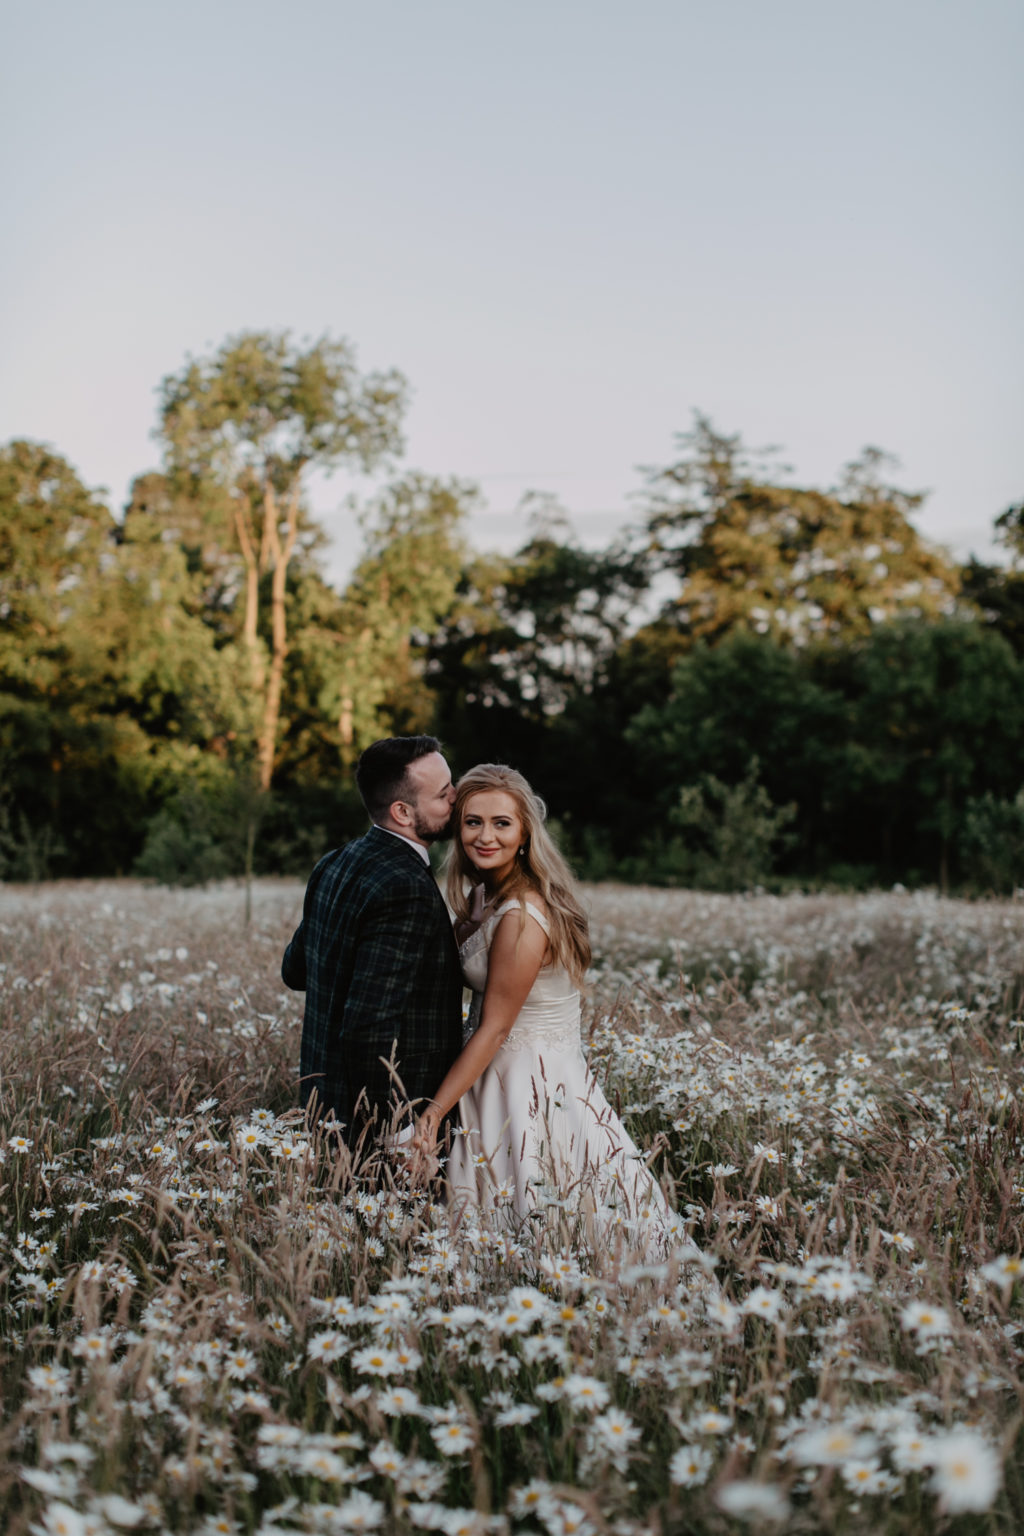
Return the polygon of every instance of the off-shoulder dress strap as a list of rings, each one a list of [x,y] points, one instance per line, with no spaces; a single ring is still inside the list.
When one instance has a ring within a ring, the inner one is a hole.
[[[527,899],[525,904],[527,910],[536,921],[542,929],[546,936],[550,937],[550,927],[548,917],[535,905]],[[520,910],[520,903],[518,898],[512,898],[501,905],[492,916],[497,919],[508,913]]]

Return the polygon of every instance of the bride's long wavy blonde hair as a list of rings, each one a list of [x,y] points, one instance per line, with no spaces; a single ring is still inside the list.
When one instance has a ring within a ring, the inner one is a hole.
[[[462,845],[461,830],[464,807],[470,795],[482,792],[501,791],[513,797],[523,828],[522,852],[517,855],[513,868],[493,894],[495,906],[515,897],[520,901],[522,923],[526,922],[525,897],[533,890],[543,899],[549,916],[551,962],[562,966],[579,986],[592,959],[588,920],[575,894],[573,875],[546,828],[546,805],[517,770],[502,764],[481,764],[467,771],[457,783],[454,811],[454,837],[446,868],[447,901],[457,920],[469,919],[471,886],[480,882],[480,873],[470,862]]]

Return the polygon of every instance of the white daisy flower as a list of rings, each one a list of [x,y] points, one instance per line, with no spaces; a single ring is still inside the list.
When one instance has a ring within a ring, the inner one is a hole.
[[[1002,1479],[1001,1465],[996,1452],[988,1441],[971,1429],[960,1427],[947,1434],[936,1436],[932,1443],[932,1455],[935,1466],[930,1485],[938,1495],[946,1512],[952,1514],[971,1511],[980,1512],[990,1507],[999,1489]]]
[[[399,1373],[403,1368],[399,1354],[396,1350],[369,1346],[355,1352],[352,1357],[352,1363],[356,1371],[363,1375],[388,1376]]]
[[[460,1421],[435,1424],[430,1431],[431,1437],[443,1456],[451,1456],[460,1455],[471,1448],[474,1441],[474,1437],[469,1427]]]
[[[582,1407],[598,1410],[604,1408],[610,1400],[609,1388],[597,1378],[581,1374],[575,1373],[566,1378],[562,1390],[563,1397],[575,1407]]]
[[[725,1513],[740,1519],[755,1521],[781,1522],[788,1518],[790,1511],[789,1501],[782,1491],[772,1485],[750,1480],[743,1480],[729,1483],[720,1488],[715,1495],[717,1504]]]
[[[671,1482],[680,1487],[691,1487],[700,1485],[706,1481],[712,1464],[712,1453],[706,1448],[697,1446],[685,1445],[674,1453],[669,1464],[669,1475]]]
[[[375,1400],[376,1405],[381,1412],[390,1417],[420,1416],[421,1404],[417,1393],[411,1389],[403,1386],[392,1386],[380,1392]]]
[[[901,1313],[901,1326],[907,1331],[915,1332],[919,1339],[925,1339],[946,1336],[952,1332],[952,1324],[949,1314],[945,1309],[922,1302],[914,1302],[906,1306]]]
[[[857,1431],[844,1421],[811,1428],[798,1435],[791,1443],[789,1453],[792,1459],[801,1465],[840,1466],[855,1460],[864,1460],[874,1455],[878,1448],[875,1436]]]
[[[1019,1279],[1024,1278],[1024,1259],[1020,1256],[1000,1255],[982,1267],[980,1273],[985,1279],[1000,1285],[1007,1286]]]

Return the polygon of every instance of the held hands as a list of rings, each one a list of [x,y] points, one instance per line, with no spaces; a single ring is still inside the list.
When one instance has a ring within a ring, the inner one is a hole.
[[[407,1169],[411,1180],[416,1186],[434,1176],[438,1170],[438,1149],[441,1114],[437,1105],[431,1103],[417,1119],[413,1135],[407,1144]]]
[[[417,1119],[414,1133],[410,1143],[411,1148],[424,1154],[434,1154],[436,1150],[441,1117],[439,1108],[432,1103]]]

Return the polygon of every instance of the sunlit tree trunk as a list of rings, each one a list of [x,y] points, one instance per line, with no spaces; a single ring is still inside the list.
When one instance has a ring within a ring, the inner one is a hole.
[[[243,644],[249,658],[253,686],[258,690],[263,686],[263,666],[258,639],[258,624],[260,561],[255,547],[248,499],[236,498],[233,505],[234,524],[245,569],[245,603],[242,631]]]
[[[266,484],[264,498],[264,539],[271,571],[271,660],[265,688],[258,746],[259,786],[262,791],[269,790],[272,778],[285,663],[287,655],[286,588],[287,569],[297,540],[299,505],[299,484],[297,479],[288,497],[283,543],[276,496],[272,485]]]

